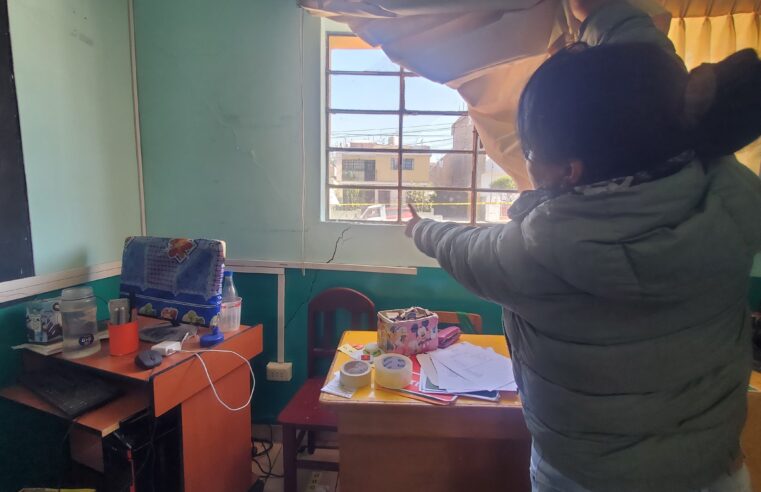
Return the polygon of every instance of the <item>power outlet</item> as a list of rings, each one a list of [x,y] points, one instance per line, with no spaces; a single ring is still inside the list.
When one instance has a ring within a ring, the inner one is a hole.
[[[266,367],[266,375],[268,381],[275,381],[286,382],[292,380],[292,363],[288,362],[269,362]]]

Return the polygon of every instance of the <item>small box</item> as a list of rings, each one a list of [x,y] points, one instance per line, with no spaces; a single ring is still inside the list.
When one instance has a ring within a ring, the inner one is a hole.
[[[52,298],[48,299],[30,301],[26,307],[26,329],[28,342],[39,344],[47,344],[57,342],[62,340],[62,326],[60,308],[60,298]]]
[[[390,352],[409,356],[438,349],[438,317],[436,313],[417,307],[404,310],[397,310],[379,311],[378,316],[378,347],[385,352]]]

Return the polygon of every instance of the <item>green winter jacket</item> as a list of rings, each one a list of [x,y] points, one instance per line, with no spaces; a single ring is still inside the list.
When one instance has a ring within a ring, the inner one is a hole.
[[[728,470],[739,454],[739,436],[745,420],[747,386],[752,363],[747,292],[753,257],[761,248],[761,179],[730,156],[705,165],[696,160],[670,176],[634,186],[625,183],[581,189],[538,204],[520,220],[494,226],[476,227],[422,220],[413,230],[415,244],[472,292],[503,307],[504,321],[526,420],[538,451],[551,465],[591,491],[689,491],[707,485]]]

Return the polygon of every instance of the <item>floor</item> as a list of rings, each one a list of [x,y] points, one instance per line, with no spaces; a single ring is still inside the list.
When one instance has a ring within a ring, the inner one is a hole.
[[[254,425],[251,430],[255,439],[268,441],[272,440],[273,444],[268,454],[263,454],[257,457],[252,465],[253,471],[259,475],[269,471],[271,461],[271,471],[274,475],[267,478],[264,488],[264,492],[283,492],[283,479],[276,476],[282,476],[283,472],[281,434],[278,426]],[[340,492],[338,484],[338,473],[334,472],[299,469],[298,474],[298,492]],[[305,459],[316,459],[328,461],[338,461],[338,449],[318,449],[310,457],[305,451],[301,457]],[[317,437],[319,444],[335,446],[335,435],[321,435]],[[258,453],[264,451],[264,447],[261,441],[256,441],[255,446]]]

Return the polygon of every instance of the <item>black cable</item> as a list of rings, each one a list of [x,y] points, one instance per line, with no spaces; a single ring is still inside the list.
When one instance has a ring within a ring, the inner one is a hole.
[[[273,448],[274,444],[273,437],[273,428],[271,424],[268,424],[270,437],[267,439],[252,439],[253,443],[260,443],[262,446],[262,451],[255,451],[252,448],[252,460],[263,475],[259,478],[264,478],[265,485],[270,477],[279,478],[283,478],[284,475],[274,473],[273,470],[274,466],[270,452]],[[266,457],[268,469],[265,471],[261,464],[254,458],[264,456]]]
[[[158,424],[156,416],[152,421],[151,435],[147,445],[148,447],[145,458],[139,468],[135,471],[134,478],[134,485],[137,485],[137,481],[139,477],[147,467],[149,461],[153,462],[155,458],[154,448],[155,444],[155,435]],[[130,476],[126,485],[122,490],[122,492],[128,491],[133,484],[133,477]],[[153,479],[151,482],[151,489],[155,491],[155,485]],[[135,459],[135,455],[133,452],[132,456],[133,464]]]
[[[65,446],[69,436],[75,424],[73,419],[69,424],[60,444],[59,449],[60,449],[61,457],[64,457],[65,451]],[[56,489],[60,492],[62,487],[63,477],[65,466],[63,466],[63,469],[59,471],[58,481]]]

